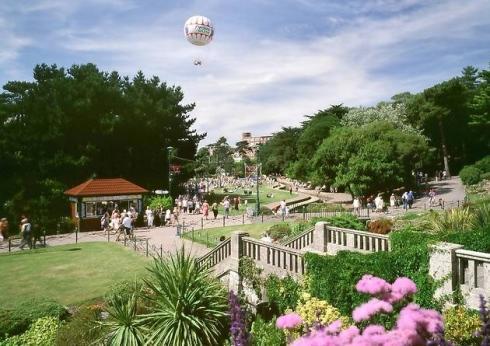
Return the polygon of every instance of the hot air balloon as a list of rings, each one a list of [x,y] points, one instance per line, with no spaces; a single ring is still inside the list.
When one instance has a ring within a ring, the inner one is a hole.
[[[186,37],[189,42],[195,45],[199,46],[203,46],[208,44],[212,40],[214,33],[214,28],[212,23],[207,17],[201,16],[192,16],[185,22],[184,31]]]

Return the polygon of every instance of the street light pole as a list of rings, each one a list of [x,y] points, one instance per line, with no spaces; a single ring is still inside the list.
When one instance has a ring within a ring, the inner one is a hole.
[[[173,148],[174,147],[168,146],[166,148],[167,152],[168,172],[168,185],[167,183],[169,195],[171,198],[171,172],[170,167],[171,155]]]
[[[259,167],[260,161],[259,150],[259,146],[257,146],[256,153],[256,215],[258,216],[260,212],[260,208],[259,189],[259,175],[260,171]]]

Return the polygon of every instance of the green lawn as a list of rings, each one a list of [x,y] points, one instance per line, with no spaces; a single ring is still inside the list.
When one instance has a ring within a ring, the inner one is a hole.
[[[262,206],[270,203],[282,201],[280,200],[284,199],[286,200],[294,198],[298,196],[298,194],[294,192],[291,195],[288,190],[282,190],[270,188],[271,187],[261,186],[259,190],[259,194],[260,202]],[[232,194],[235,195],[239,195],[241,199],[247,199],[248,201],[247,208],[255,209],[256,199],[256,190],[254,189],[252,195],[243,195],[244,189],[242,188],[238,189],[232,192],[226,192],[222,189],[214,189],[213,193],[223,198],[228,195]],[[244,207],[243,203],[238,211],[234,209],[232,204],[230,215],[242,215],[246,210],[245,205]],[[219,214],[223,216],[224,210],[223,206],[219,205]],[[271,197],[267,197],[268,194],[273,196]],[[231,190],[232,186],[227,188]]]
[[[221,236],[230,237],[232,232],[237,231],[241,231],[248,232],[251,237],[258,239],[260,239],[265,231],[266,231],[273,225],[281,223],[282,222],[267,222],[263,223],[251,224],[240,225],[212,228],[191,232],[187,232],[183,237],[205,245],[209,247],[213,247],[220,243],[219,239]]]
[[[2,277],[0,285],[0,306],[7,307],[19,301],[34,297],[51,298],[63,304],[73,304],[83,302],[103,295],[114,283],[124,280],[130,280],[145,275],[145,266],[150,262],[145,257],[119,245],[110,243],[94,242],[57,246],[49,248],[0,255],[0,272]]]

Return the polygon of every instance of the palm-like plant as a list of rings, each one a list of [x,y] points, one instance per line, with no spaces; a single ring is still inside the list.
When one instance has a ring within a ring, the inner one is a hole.
[[[211,278],[209,269],[205,269],[196,265],[196,261],[181,249],[177,254],[167,259],[156,258],[149,270],[151,274],[151,279],[144,280],[149,291],[146,297],[149,301],[152,312],[142,316],[142,320],[148,328],[147,343],[153,345],[179,346],[184,345],[216,345],[220,343],[220,339],[227,330],[226,326],[228,318],[227,311],[227,297],[226,292],[219,282]]]
[[[128,298],[122,295],[114,295],[109,301],[108,314],[109,312],[109,319],[103,323],[108,329],[109,332],[106,339],[106,343],[111,346],[137,346],[144,345],[144,327],[137,315],[137,304],[138,298],[137,293],[134,293]]]
[[[458,209],[453,209],[440,214],[434,213],[430,221],[430,228],[436,233],[449,233],[461,231],[466,231],[471,230],[475,227],[475,223],[476,219],[474,214],[467,208],[456,208]]]

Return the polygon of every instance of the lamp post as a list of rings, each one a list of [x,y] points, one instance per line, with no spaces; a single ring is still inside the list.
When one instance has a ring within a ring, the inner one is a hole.
[[[259,151],[260,147],[258,146],[257,145],[256,154],[256,215],[258,216],[260,212],[260,208],[259,189],[259,181],[260,167],[259,169],[260,160]]]
[[[170,163],[172,150],[175,149],[171,146],[167,146],[166,148],[167,152],[168,166],[168,183],[167,187],[168,187],[169,196],[173,196],[171,194],[171,176]]]

